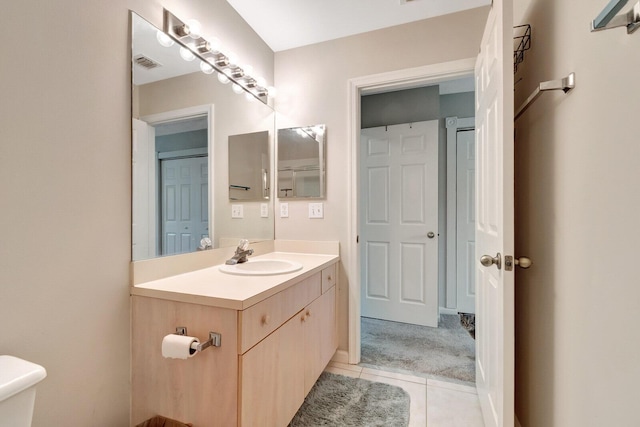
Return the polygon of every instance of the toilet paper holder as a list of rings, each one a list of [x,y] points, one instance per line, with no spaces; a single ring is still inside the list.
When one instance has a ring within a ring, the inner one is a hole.
[[[212,346],[217,347],[221,347],[221,334],[216,332],[211,332],[210,330],[209,335],[209,339],[206,341],[198,343],[195,348],[191,347],[197,352],[201,352],[207,348]],[[187,327],[176,327],[175,335],[187,335]]]

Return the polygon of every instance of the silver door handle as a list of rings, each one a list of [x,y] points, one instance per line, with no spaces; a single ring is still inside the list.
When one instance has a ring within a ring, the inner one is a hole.
[[[433,239],[435,237],[435,233],[430,231],[430,232],[427,233],[427,236],[429,239]]]
[[[495,264],[499,271],[500,270],[502,266],[502,257],[500,253],[496,253],[498,254],[494,257],[493,257],[489,255],[483,255],[480,259],[481,264],[486,267],[489,267]]]

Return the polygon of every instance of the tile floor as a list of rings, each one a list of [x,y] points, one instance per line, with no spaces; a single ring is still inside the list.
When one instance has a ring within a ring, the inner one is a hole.
[[[331,362],[325,371],[337,374],[380,382],[401,387],[410,395],[410,418],[409,427],[484,427],[478,399],[475,388],[463,385],[397,373],[383,371],[335,362]]]

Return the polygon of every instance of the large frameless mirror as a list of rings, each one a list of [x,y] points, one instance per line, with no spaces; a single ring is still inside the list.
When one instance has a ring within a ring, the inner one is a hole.
[[[271,107],[245,91],[232,90],[231,84],[222,84],[216,76],[216,72],[196,58],[189,58],[177,43],[173,43],[163,32],[131,11],[132,33],[132,112],[133,118],[132,165],[132,257],[134,261],[237,244],[239,239],[268,240],[274,239],[273,200],[270,196],[273,143],[275,132],[275,115]],[[240,158],[260,159],[259,184],[246,185],[260,190],[258,198],[233,200],[234,204],[243,203],[243,216],[232,218],[230,194],[231,172],[229,142],[234,136],[261,134],[259,145],[244,144]],[[268,215],[264,217],[265,205]]]

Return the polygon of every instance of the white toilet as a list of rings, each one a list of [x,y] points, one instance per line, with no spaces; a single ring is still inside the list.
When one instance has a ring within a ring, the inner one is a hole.
[[[36,389],[36,385],[46,377],[46,370],[41,366],[12,356],[4,355],[0,355],[0,427],[30,427],[32,419]]]

